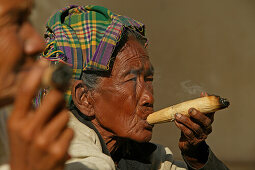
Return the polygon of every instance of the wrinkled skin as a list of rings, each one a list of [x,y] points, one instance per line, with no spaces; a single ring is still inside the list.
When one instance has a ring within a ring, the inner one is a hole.
[[[96,89],[92,91],[88,90],[81,80],[75,82],[73,88],[72,96],[75,104],[82,113],[88,116],[92,116],[96,117],[92,121],[104,139],[110,152],[116,148],[114,137],[118,137],[127,138],[139,142],[147,142],[151,140],[153,126],[149,125],[146,121],[146,117],[153,112],[153,103],[154,103],[152,82],[153,80],[153,68],[151,64],[147,53],[144,47],[133,37],[129,37],[129,39],[123,48],[118,54],[114,63],[111,75],[110,77],[103,77],[100,81]],[[212,117],[205,116],[198,111],[194,110],[191,113],[191,118],[182,115],[178,116],[176,114],[176,126],[182,130],[182,136],[179,143],[180,148],[185,158],[193,167],[198,168],[204,165],[207,160],[208,155],[206,155],[209,148],[200,147],[201,145],[206,145],[204,141],[211,130]],[[198,155],[202,152],[202,158],[192,154],[194,150]],[[193,131],[199,134],[194,135]]]
[[[175,121],[176,126],[181,130],[181,137],[179,141],[179,147],[184,157],[190,164],[191,165],[196,168],[202,168],[208,159],[208,147],[206,143],[205,144],[205,140],[212,131],[212,127],[211,124],[213,123],[214,117],[214,112],[212,113],[204,114],[193,108],[190,108],[188,114],[189,112],[190,117],[184,115],[178,114],[175,115],[176,120]],[[207,93],[203,94],[202,92],[201,97],[206,96],[208,96]]]
[[[110,151],[114,148],[112,148],[116,141],[111,141],[115,136],[131,139],[140,142],[146,142],[150,140],[152,136],[152,130],[153,126],[147,123],[146,119],[153,111],[153,101],[154,103],[152,82],[153,78],[153,68],[149,60],[148,54],[142,45],[134,39],[130,39],[125,45],[123,50],[117,54],[112,71],[111,76],[102,78],[95,91],[93,91],[91,95],[86,95],[86,93],[80,94],[75,96],[80,96],[80,102],[76,102],[76,106],[78,106],[85,103],[84,100],[88,100],[89,106],[90,110],[86,111],[82,105],[77,108],[87,115],[88,113],[96,117],[92,121],[104,138]]]
[[[134,39],[130,39],[126,44],[123,51],[119,53],[114,64],[111,77],[109,78],[103,78],[99,86],[101,86],[96,91],[93,96],[94,101],[93,105],[95,113],[95,124],[98,124],[103,127],[111,130],[113,134],[120,137],[127,138],[140,142],[147,142],[151,139],[152,133],[152,126],[147,123],[146,119],[153,111],[153,103],[154,103],[152,82],[153,78],[153,69],[147,53],[142,45]]]
[[[64,163],[69,157],[67,153],[68,148],[73,135],[73,131],[66,127],[68,120],[68,114],[64,107],[64,100],[62,92],[56,90],[52,90],[38,109],[33,109],[32,104],[32,100],[40,85],[42,76],[44,71],[48,66],[47,61],[42,61],[35,63],[35,56],[41,52],[44,47],[43,40],[32,26],[28,19],[33,5],[33,0],[1,0],[0,3],[0,88],[0,107],[10,104],[15,104],[8,121],[8,131],[10,151],[10,155],[9,162],[12,170],[26,170],[31,169],[36,170],[63,169]]]

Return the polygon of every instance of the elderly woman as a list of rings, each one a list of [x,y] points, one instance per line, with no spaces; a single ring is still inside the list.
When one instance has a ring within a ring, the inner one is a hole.
[[[153,126],[147,123],[146,119],[153,111],[153,67],[150,61],[146,48],[145,28],[143,24],[128,17],[115,14],[105,8],[98,6],[69,6],[57,12],[57,13],[50,18],[47,24],[46,38],[48,46],[44,53],[44,57],[56,63],[63,62],[70,64],[73,69],[73,82],[71,90],[67,92],[66,98],[69,102],[71,117],[70,126],[75,130],[75,137],[72,143],[70,151],[72,157],[66,168],[75,169],[79,168],[98,169],[207,169],[227,169],[222,162],[219,161],[211,151],[205,142],[206,138],[211,131],[211,124],[213,120],[213,113],[208,117],[194,109],[190,109],[190,114],[191,118],[183,115],[177,114],[175,124],[181,129],[182,135],[179,144],[185,162],[174,161],[172,153],[169,149],[157,144],[150,143]]]

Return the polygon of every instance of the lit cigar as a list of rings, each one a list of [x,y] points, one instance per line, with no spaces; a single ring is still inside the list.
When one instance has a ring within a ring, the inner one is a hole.
[[[57,64],[52,66],[51,66],[45,70],[45,71],[42,78],[42,86],[44,87],[48,87],[55,88],[59,90],[64,91],[69,87],[71,78],[72,78],[72,69],[68,66],[64,64]]]
[[[208,113],[214,112],[228,107],[230,103],[229,102],[227,99],[222,98],[218,96],[205,96],[207,97],[203,97],[188,101],[178,104],[174,105],[164,109],[158,111],[151,114],[147,117],[147,122],[150,124],[154,124],[172,121],[174,121],[175,117],[175,114],[178,113],[189,116],[188,111],[190,108],[194,108],[205,114]]]

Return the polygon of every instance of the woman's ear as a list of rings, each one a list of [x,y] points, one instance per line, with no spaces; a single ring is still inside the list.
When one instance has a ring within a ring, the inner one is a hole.
[[[94,111],[92,105],[90,101],[91,101],[91,91],[89,91],[87,87],[82,80],[75,80],[72,86],[72,99],[75,105],[84,115],[89,116],[89,117],[94,116]]]

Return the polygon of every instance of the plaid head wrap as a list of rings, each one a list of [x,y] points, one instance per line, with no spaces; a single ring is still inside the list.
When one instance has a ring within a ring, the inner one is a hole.
[[[128,17],[114,14],[109,10],[103,7],[90,5],[86,6],[72,6],[74,5],[61,9],[49,19],[46,25],[47,30],[45,34],[46,42],[48,45],[42,56],[54,63],[64,62],[72,66],[73,72],[72,79],[80,79],[83,70],[105,71],[109,70],[109,64],[111,57],[116,45],[120,39],[123,31],[128,27],[138,32],[144,36],[144,26],[143,24]],[[66,94],[67,103],[70,104],[71,98],[71,91],[69,90]]]

